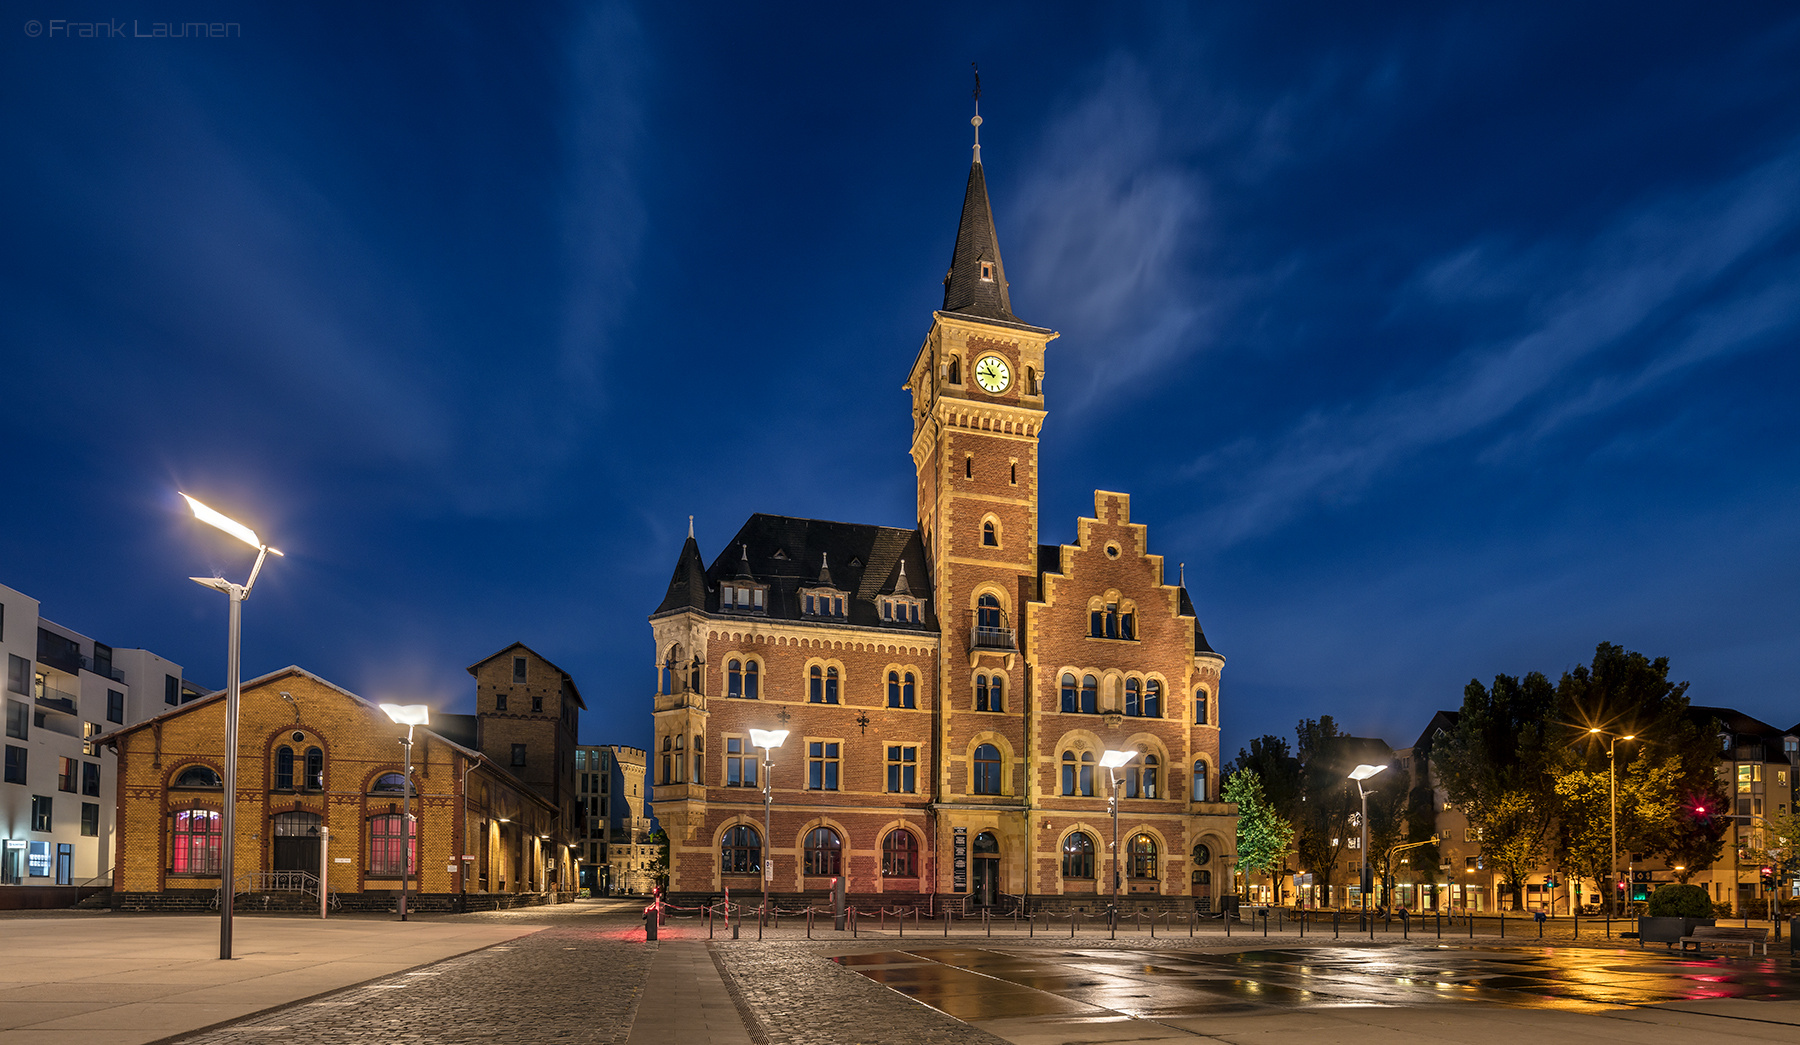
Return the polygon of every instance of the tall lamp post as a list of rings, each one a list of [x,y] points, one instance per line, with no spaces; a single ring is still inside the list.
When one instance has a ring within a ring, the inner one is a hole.
[[[226,723],[222,823],[220,960],[232,958],[233,927],[232,918],[235,899],[235,793],[240,693],[240,656],[241,604],[248,598],[268,554],[283,555],[280,551],[262,542],[253,530],[182,493],[195,517],[243,541],[259,552],[247,581],[242,586],[219,578],[190,577],[194,582],[228,595],[229,606]]]
[[[1386,770],[1386,765],[1359,764],[1349,775],[1349,779],[1357,783],[1361,804],[1360,880],[1361,906],[1366,912],[1368,895],[1371,890],[1370,865],[1368,857],[1369,845],[1369,823],[1367,801],[1369,794],[1378,793],[1364,789],[1363,782]]]
[[[1102,753],[1100,765],[1108,770],[1110,787],[1109,804],[1112,822],[1112,844],[1113,856],[1110,922],[1115,935],[1119,910],[1117,905],[1120,882],[1119,805],[1121,780],[1115,771],[1135,758],[1137,753],[1129,751],[1109,750]]]
[[[1613,916],[1618,914],[1618,895],[1621,885],[1617,877],[1617,820],[1616,797],[1616,744],[1618,740],[1632,741],[1636,740],[1635,734],[1620,735],[1611,733],[1597,727],[1588,729],[1589,735],[1599,735],[1608,737],[1607,750],[1609,765],[1609,814],[1610,834],[1608,898],[1608,910]]]
[[[399,920],[408,921],[408,894],[410,883],[410,874],[414,860],[413,850],[414,838],[410,808],[413,732],[415,726],[428,724],[429,710],[426,705],[410,705],[380,704],[380,708],[395,722],[407,726],[406,738],[401,741],[406,750],[402,797],[401,858],[403,871],[401,892],[398,906]]]
[[[750,729],[752,746],[763,748],[763,785],[762,789],[765,817],[765,827],[763,844],[762,909],[759,915],[759,924],[767,919],[769,906],[769,893],[773,875],[771,821],[772,789],[772,750],[781,747],[789,733],[789,730],[772,730]]]

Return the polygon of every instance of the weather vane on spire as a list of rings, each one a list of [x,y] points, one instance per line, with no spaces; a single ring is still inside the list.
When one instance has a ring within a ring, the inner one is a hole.
[[[978,164],[981,162],[979,135],[979,128],[983,122],[979,112],[979,101],[981,94],[979,67],[975,62],[970,62],[974,73],[974,82],[973,97],[975,104],[975,114],[970,122],[975,129],[974,154],[974,162]]]

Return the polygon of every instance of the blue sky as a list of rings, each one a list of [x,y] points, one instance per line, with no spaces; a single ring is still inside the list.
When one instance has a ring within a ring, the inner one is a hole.
[[[268,568],[245,612],[246,674],[297,663],[368,696],[468,707],[467,664],[520,639],[573,672],[587,697],[586,741],[646,743],[653,658],[645,617],[661,596],[691,512],[709,558],[752,511],[912,525],[905,374],[940,296],[969,158],[969,62],[982,65],[985,162],[1017,314],[1061,332],[1048,363],[1042,541],[1069,541],[1096,487],[1128,491],[1156,550],[1185,572],[1209,639],[1228,656],[1222,713],[1227,749],[1319,713],[1403,745],[1473,677],[1571,668],[1605,640],[1669,659],[1697,702],[1733,705],[1785,727],[1800,719],[1800,411],[1794,410],[1800,321],[1800,16],[1791,5],[1327,5],[590,6],[182,4],[181,9],[101,12],[46,1],[2,24],[5,408],[0,417],[12,488],[0,520],[0,581],[42,599],[46,616],[116,645],[157,649],[207,685],[223,684],[224,601],[184,578],[249,562],[182,513],[177,487],[247,521],[290,554]],[[47,26],[95,17],[235,21],[229,40],[74,39]]]

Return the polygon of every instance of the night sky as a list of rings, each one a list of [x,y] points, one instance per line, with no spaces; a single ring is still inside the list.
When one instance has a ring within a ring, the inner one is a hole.
[[[42,600],[45,616],[110,644],[158,650],[206,686],[224,685],[225,600],[186,577],[248,571],[249,550],[188,517],[179,488],[248,523],[280,548],[245,609],[245,677],[295,663],[368,697],[470,710],[469,664],[520,639],[572,673],[585,694],[584,742],[648,743],[654,656],[645,619],[663,594],[691,513],[708,560],[754,511],[903,526],[915,524],[905,377],[941,296],[970,156],[971,60],[981,63],[983,154],[1016,314],[1062,333],[1049,352],[1041,541],[1071,541],[1098,488],[1127,491],[1173,581],[1181,562],[1208,638],[1227,658],[1222,697],[1226,752],[1313,715],[1404,746],[1476,676],[1570,669],[1606,640],[1670,660],[1694,699],[1793,725],[1800,664],[1800,10],[1791,4],[1289,5],[771,5],[82,5],[13,3],[0,30],[4,497],[0,581]],[[242,34],[226,39],[138,39],[132,19],[231,20]],[[52,19],[115,18],[124,38],[54,36]]]

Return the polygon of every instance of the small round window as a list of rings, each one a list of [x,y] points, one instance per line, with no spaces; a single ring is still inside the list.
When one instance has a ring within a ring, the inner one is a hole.
[[[1105,553],[1110,558],[1117,558],[1120,554],[1120,547],[1117,543],[1109,542],[1105,547]]]

